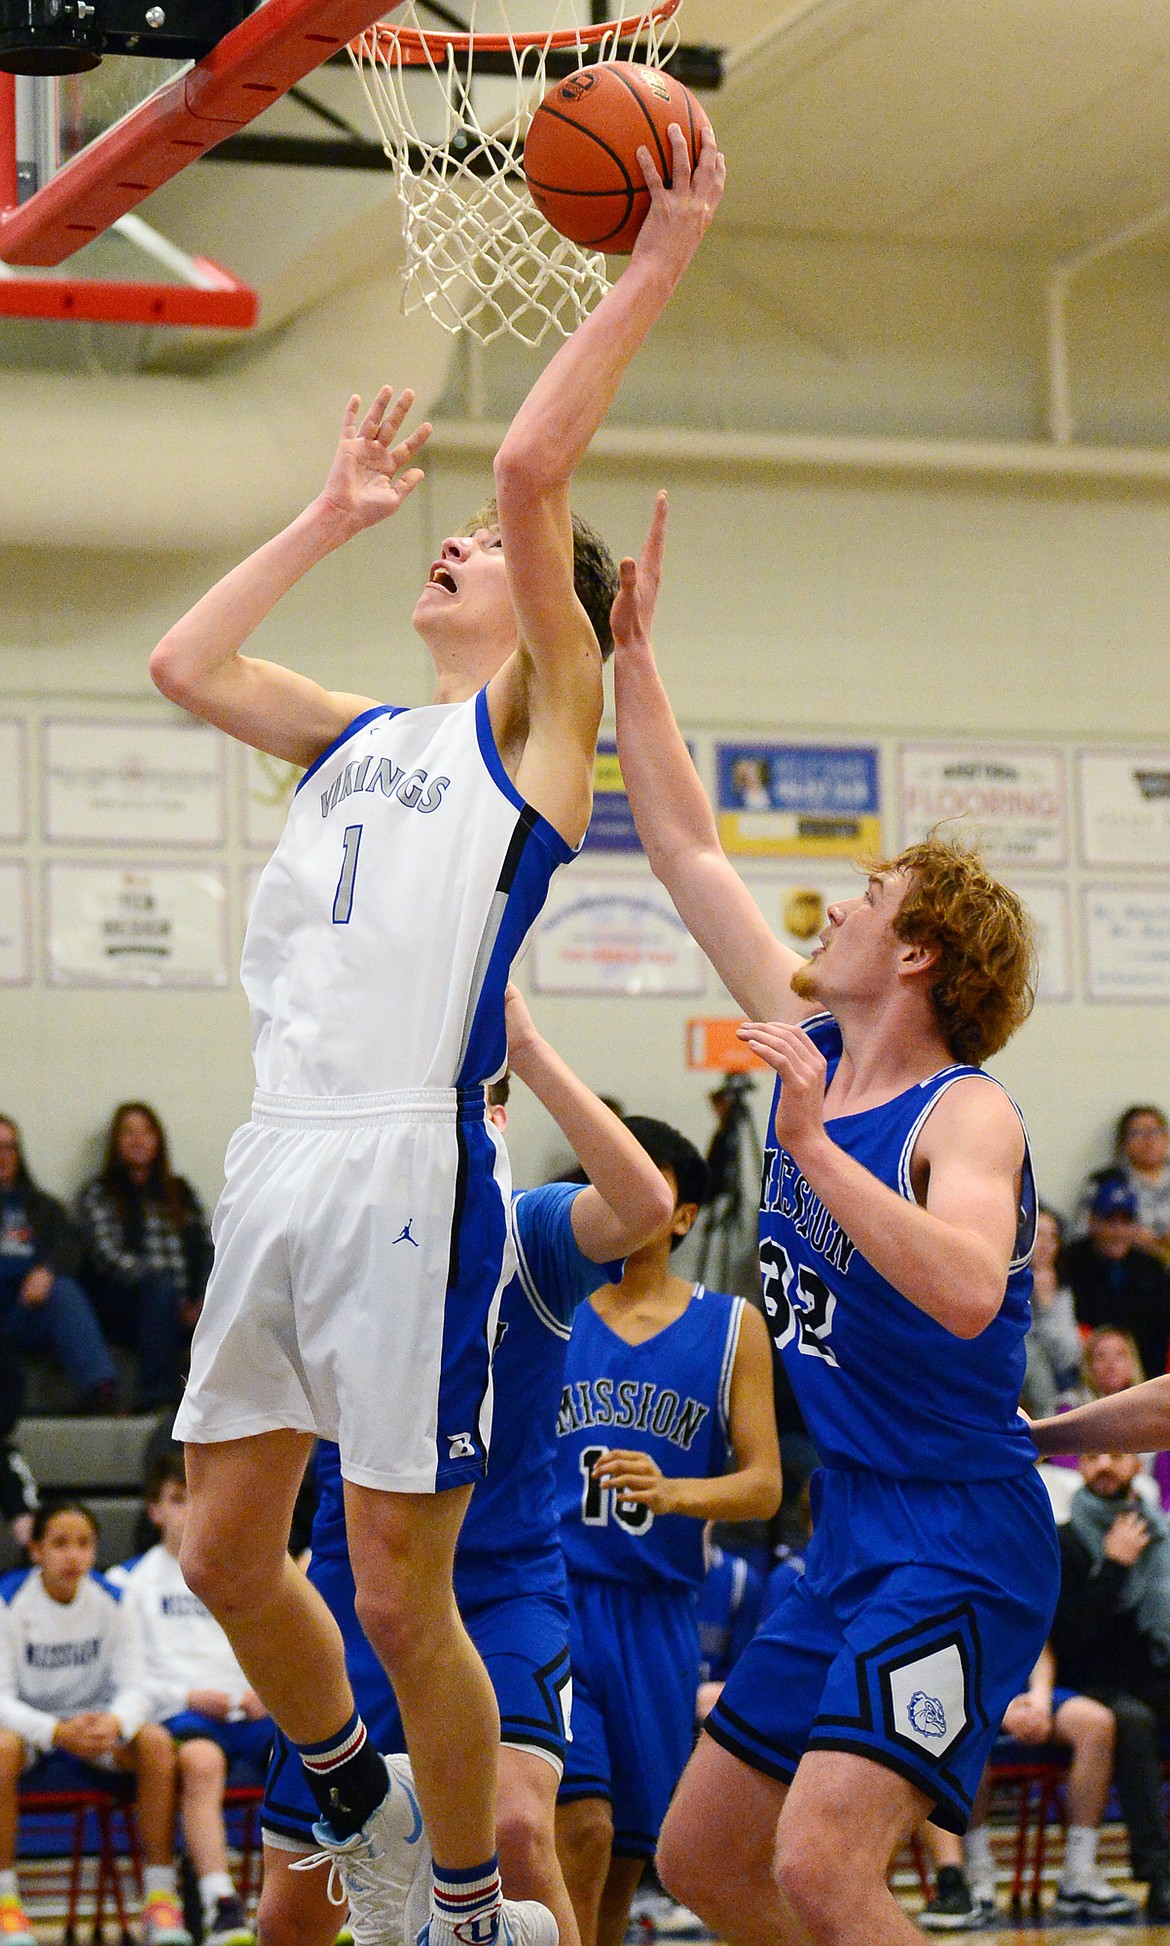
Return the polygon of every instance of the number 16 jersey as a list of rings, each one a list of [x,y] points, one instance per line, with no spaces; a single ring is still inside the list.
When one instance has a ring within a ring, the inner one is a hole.
[[[259,882],[247,930],[241,971],[250,1006],[257,1085],[268,1095],[328,1098],[481,1085],[503,1073],[506,1057],[503,996],[510,966],[543,904],[555,869],[573,856],[572,847],[519,795],[495,748],[485,689],[466,702],[407,710],[379,707],[358,716],[308,770],[298,787],[282,837]]]

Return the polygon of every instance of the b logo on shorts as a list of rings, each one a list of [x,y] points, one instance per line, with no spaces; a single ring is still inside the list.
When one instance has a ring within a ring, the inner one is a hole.
[[[449,1459],[453,1460],[467,1457],[476,1458],[476,1449],[470,1433],[458,1433],[448,1436],[449,1450]]]

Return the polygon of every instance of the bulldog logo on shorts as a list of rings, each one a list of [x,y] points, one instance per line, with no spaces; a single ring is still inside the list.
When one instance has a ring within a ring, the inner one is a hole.
[[[911,1697],[908,1707],[908,1714],[913,1727],[926,1736],[941,1738],[946,1737],[947,1723],[945,1711],[938,1698],[929,1696],[920,1690]]]
[[[912,1655],[902,1663],[886,1667],[880,1674],[885,1693],[887,1722],[896,1739],[937,1759],[942,1758],[962,1735],[970,1720],[966,1665],[958,1643],[953,1640],[924,1654]]]

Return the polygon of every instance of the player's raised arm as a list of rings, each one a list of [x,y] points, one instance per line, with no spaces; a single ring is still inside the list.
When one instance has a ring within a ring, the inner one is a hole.
[[[592,761],[602,704],[600,652],[584,610],[574,596],[569,493],[570,478],[601,424],[627,368],[694,256],[722,194],[725,167],[708,128],[693,173],[682,132],[672,124],[672,184],[665,188],[646,149],[638,151],[650,192],[650,207],[626,268],[606,296],[551,359],[512,422],[495,460],[496,500],[509,582],[520,625],[522,698],[492,700],[493,725],[525,709],[528,738],[515,779],[526,797],[575,844],[585,832],[591,803]],[[503,690],[511,678],[501,673],[495,688]]]
[[[1090,1452],[1144,1452],[1161,1450],[1170,1445],[1170,1375],[1163,1374],[1119,1393],[1084,1404],[1065,1413],[1031,1423],[1031,1433],[1042,1456]]]
[[[621,586],[611,614],[615,647],[615,695],[619,762],[639,833],[653,871],[667,889],[678,912],[740,1005],[756,1018],[799,1020],[815,1010],[792,993],[790,979],[806,962],[774,937],[752,896],[722,850],[710,803],[677,725],[657,668],[651,642],[652,621],[662,570],[667,512],[667,496],[661,492],[640,561],[621,561]]]
[[[275,756],[308,766],[373,699],[325,690],[320,684],[275,663],[241,655],[238,651],[279,600],[305,573],[356,533],[394,514],[423,475],[411,462],[430,434],[425,422],[402,440],[396,439],[415,397],[408,389],[395,398],[390,387],[382,387],[359,424],[360,403],[355,394],[347,403],[335,458],[322,492],[290,525],[220,580],[160,641],[150,657],[151,678],[164,695],[224,731]]]
[[[780,1505],[782,1481],[774,1399],[773,1365],[767,1328],[760,1313],[744,1305],[732,1374],[728,1414],[728,1436],[734,1462],[727,1472],[706,1477],[665,1476],[648,1452],[618,1448],[605,1454],[593,1467],[594,1477],[626,1498],[647,1505],[656,1513],[680,1513],[704,1520],[731,1521],[770,1519]]]
[[[521,993],[510,983],[505,998],[510,1070],[528,1086],[553,1117],[589,1178],[589,1185],[573,1202],[571,1220],[575,1239],[583,1255],[595,1263],[611,1263],[637,1249],[670,1219],[674,1201],[665,1177],[622,1121],[582,1082],[537,1030]]]

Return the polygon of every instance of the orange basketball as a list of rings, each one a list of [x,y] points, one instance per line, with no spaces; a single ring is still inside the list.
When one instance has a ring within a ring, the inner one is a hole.
[[[649,207],[649,195],[637,156],[638,146],[647,146],[665,183],[671,183],[672,154],[666,131],[673,121],[682,129],[694,167],[708,118],[691,91],[664,71],[635,63],[618,61],[585,66],[553,86],[535,113],[524,145],[524,171],[532,199],[551,226],[575,243],[616,255],[630,252]]]

